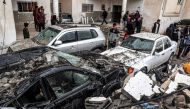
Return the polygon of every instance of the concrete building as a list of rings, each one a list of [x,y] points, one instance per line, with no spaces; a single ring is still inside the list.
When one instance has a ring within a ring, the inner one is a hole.
[[[12,5],[11,0],[6,0],[5,4],[6,3],[5,5],[3,2],[3,0],[1,0],[0,3],[0,47],[1,47],[7,46],[11,44],[15,41],[16,41],[16,37],[15,24],[13,16]],[[1,49],[3,48],[0,48]]]

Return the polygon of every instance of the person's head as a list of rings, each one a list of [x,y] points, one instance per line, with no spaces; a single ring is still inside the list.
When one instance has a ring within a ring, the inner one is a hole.
[[[160,19],[159,20],[158,18],[157,23],[160,23]]]
[[[24,27],[28,27],[29,24],[28,23],[24,23]]]
[[[41,13],[42,11],[42,9],[40,8],[38,8],[38,12]]]
[[[139,14],[139,11],[137,9],[136,13]]]
[[[116,27],[118,25],[115,23],[113,23],[113,27]]]
[[[126,14],[129,14],[129,11],[126,11]]]

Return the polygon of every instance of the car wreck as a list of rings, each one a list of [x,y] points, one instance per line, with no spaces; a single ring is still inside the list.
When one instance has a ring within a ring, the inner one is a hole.
[[[126,73],[124,71],[123,65],[111,59],[106,57],[99,54],[91,53],[86,53],[80,54],[80,53],[76,56],[64,53],[60,51],[54,50],[47,47],[43,47],[39,46],[39,47],[30,48],[15,52],[1,55],[0,58],[5,59],[0,62],[0,67],[1,71],[0,76],[0,106],[5,107],[13,107],[36,108],[75,108],[79,107],[84,108],[84,102],[87,97],[104,95],[105,96],[110,96],[112,92],[117,89],[121,88],[121,83],[124,79],[126,77]],[[81,55],[82,57],[78,57]]]
[[[190,107],[190,77],[184,69],[180,66],[167,66],[163,65],[153,70],[147,74],[144,73],[140,71],[138,73],[131,75],[126,78],[122,88],[121,89],[116,91],[109,97],[90,97],[86,99],[85,105],[86,109],[91,109],[94,107],[108,109],[189,109]]]

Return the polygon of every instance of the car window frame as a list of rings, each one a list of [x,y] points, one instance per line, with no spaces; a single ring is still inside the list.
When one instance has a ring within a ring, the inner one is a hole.
[[[82,30],[77,30],[76,33],[77,33],[77,37],[78,41],[83,41],[93,39],[93,35],[91,31],[91,29],[80,29]],[[79,38],[79,32],[81,31],[89,31],[91,35],[91,38],[89,38],[81,40]]]
[[[65,70],[60,70],[45,76],[44,79],[46,81],[47,81],[46,85],[47,83],[49,87],[50,85],[50,87],[53,92],[53,96],[54,94],[57,100],[62,98],[70,94],[72,94],[72,92],[74,92],[81,88],[86,86],[87,85],[91,82],[93,81],[92,78],[92,74],[89,73],[85,71],[83,71],[76,69],[63,69]],[[83,85],[78,86],[67,92],[62,95],[64,96],[58,97],[57,97],[56,93],[55,93],[47,79],[47,77],[52,75],[56,73],[62,73],[64,71],[72,71],[70,70],[74,71],[78,72],[77,73],[89,76],[89,80],[82,84]]]
[[[155,43],[154,54],[155,52],[160,53],[164,51],[164,49],[163,40],[161,38],[159,41],[158,39]],[[162,51],[158,52],[156,51],[157,45],[158,42],[162,42]]]
[[[170,38],[165,37],[167,38],[163,38],[163,40],[164,50],[165,50],[171,47],[172,46],[171,42],[172,41],[168,39]],[[165,45],[165,43],[166,43],[169,42],[170,44],[170,46],[166,48]],[[165,41],[166,41],[167,42],[165,42]]]
[[[41,103],[48,102],[50,100],[45,89],[43,88],[45,88],[43,82],[43,81],[44,80],[40,79],[34,82],[30,85],[23,91],[18,95],[16,99],[18,103],[18,99],[24,95],[29,89],[38,83],[41,85],[42,91],[46,99],[47,100],[39,102],[29,103],[24,104],[22,105],[31,104]]]
[[[76,30],[72,30],[74,31],[69,31],[65,32],[62,34],[61,35],[57,40],[61,41],[60,39],[66,34],[71,32],[75,32],[75,41],[71,41],[67,42],[66,41],[64,42],[62,41],[62,44],[64,44],[76,42],[78,41],[77,32]]]

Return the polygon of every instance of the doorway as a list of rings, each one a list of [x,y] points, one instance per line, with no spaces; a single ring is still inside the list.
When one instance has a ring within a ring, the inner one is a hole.
[[[112,21],[115,22],[120,23],[121,16],[122,10],[122,6],[120,5],[113,5],[112,16]]]

